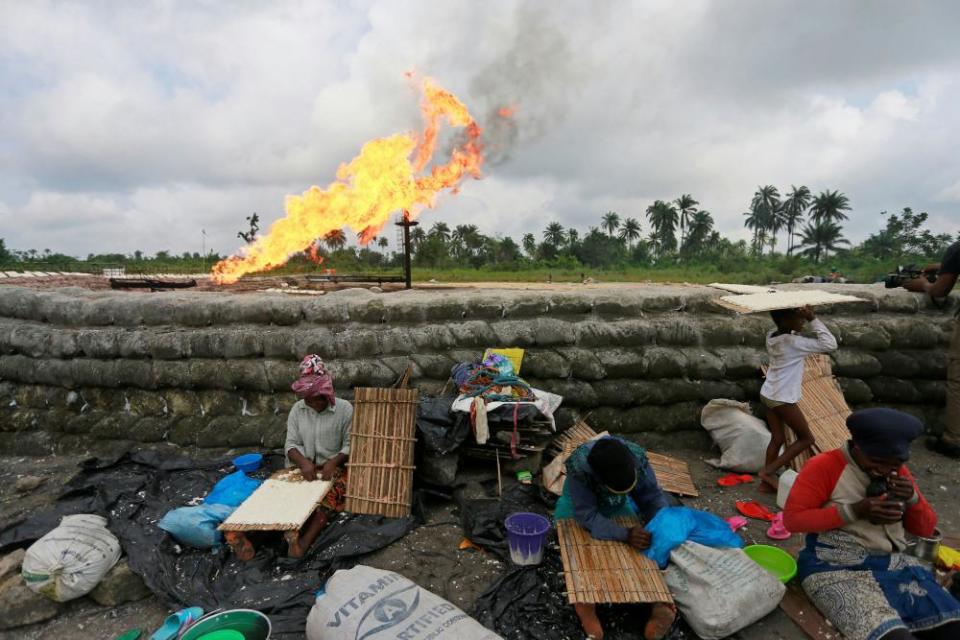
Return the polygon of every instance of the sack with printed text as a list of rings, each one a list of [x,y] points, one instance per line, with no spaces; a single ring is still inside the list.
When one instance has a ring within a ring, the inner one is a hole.
[[[499,635],[485,628],[454,605],[399,574],[362,565],[335,572],[327,582],[324,591],[320,592],[307,618],[306,633],[307,640],[381,640],[400,638],[442,640],[502,640]]]

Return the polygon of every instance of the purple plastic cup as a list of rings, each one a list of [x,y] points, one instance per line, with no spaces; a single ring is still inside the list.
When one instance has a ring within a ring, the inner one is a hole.
[[[537,565],[541,562],[546,539],[550,528],[549,520],[545,517],[534,513],[521,512],[510,514],[504,521],[510,549],[511,560],[518,565]]]

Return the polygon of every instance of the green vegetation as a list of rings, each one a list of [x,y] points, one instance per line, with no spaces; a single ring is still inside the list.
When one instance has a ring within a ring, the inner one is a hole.
[[[807,275],[826,276],[836,271],[852,282],[874,282],[898,265],[936,262],[954,239],[948,234],[934,234],[924,227],[929,215],[906,208],[898,214],[881,213],[885,226],[855,247],[843,236],[842,222],[848,220],[851,204],[843,192],[826,190],[814,196],[806,186],[792,186],[783,199],[775,185],[762,185],[755,191],[743,221],[752,234],[751,240],[730,241],[714,229],[713,217],[688,193],[672,201],[657,200],[646,209],[644,222],[609,210],[585,233],[552,221],[538,234],[526,232],[519,243],[509,237],[483,235],[475,224],[452,227],[441,221],[411,229],[415,281],[532,281],[577,282],[587,278],[603,281],[705,282],[722,281],[762,284],[787,281]],[[207,271],[222,256],[185,253],[177,256],[163,250],[150,257],[142,253],[90,255],[84,260],[44,250],[10,251],[0,238],[0,270],[21,269],[96,272],[105,267],[125,267],[128,273],[195,273]],[[376,237],[364,247],[348,247],[346,233],[335,229],[272,274],[318,273],[329,268],[343,274],[397,274],[401,271],[402,255],[387,252],[388,240]],[[246,218],[248,228],[237,236],[248,242],[255,240],[260,218],[255,214]],[[776,251],[781,234],[785,240],[783,253]]]

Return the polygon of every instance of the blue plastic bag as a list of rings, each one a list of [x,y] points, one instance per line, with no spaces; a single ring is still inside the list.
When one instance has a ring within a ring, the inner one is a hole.
[[[656,561],[661,570],[668,565],[670,552],[685,541],[689,540],[709,547],[731,547],[740,548],[744,546],[742,539],[732,531],[728,523],[714,514],[685,507],[667,507],[660,510],[644,528],[652,535],[651,547],[644,552],[646,556]]]
[[[204,499],[204,504],[216,504],[237,507],[251,495],[261,484],[260,480],[248,477],[243,471],[237,471],[221,479]]]
[[[216,529],[237,507],[219,504],[204,504],[196,506],[177,508],[166,513],[158,524],[159,528],[170,533],[175,539],[184,544],[203,549],[214,547],[222,543],[222,533]]]

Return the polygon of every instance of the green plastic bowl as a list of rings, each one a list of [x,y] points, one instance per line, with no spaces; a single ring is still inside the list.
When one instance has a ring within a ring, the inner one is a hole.
[[[207,635],[218,631],[229,630],[239,632],[245,640],[268,640],[271,632],[271,625],[268,617],[258,611],[246,609],[236,609],[213,614],[202,619],[190,627],[180,636],[180,640],[201,640]]]
[[[229,629],[223,629],[207,633],[200,637],[199,640],[245,640],[244,636],[241,632]]]
[[[744,552],[753,560],[783,583],[789,582],[797,573],[797,563],[788,553],[775,546],[755,544],[745,547]]]

